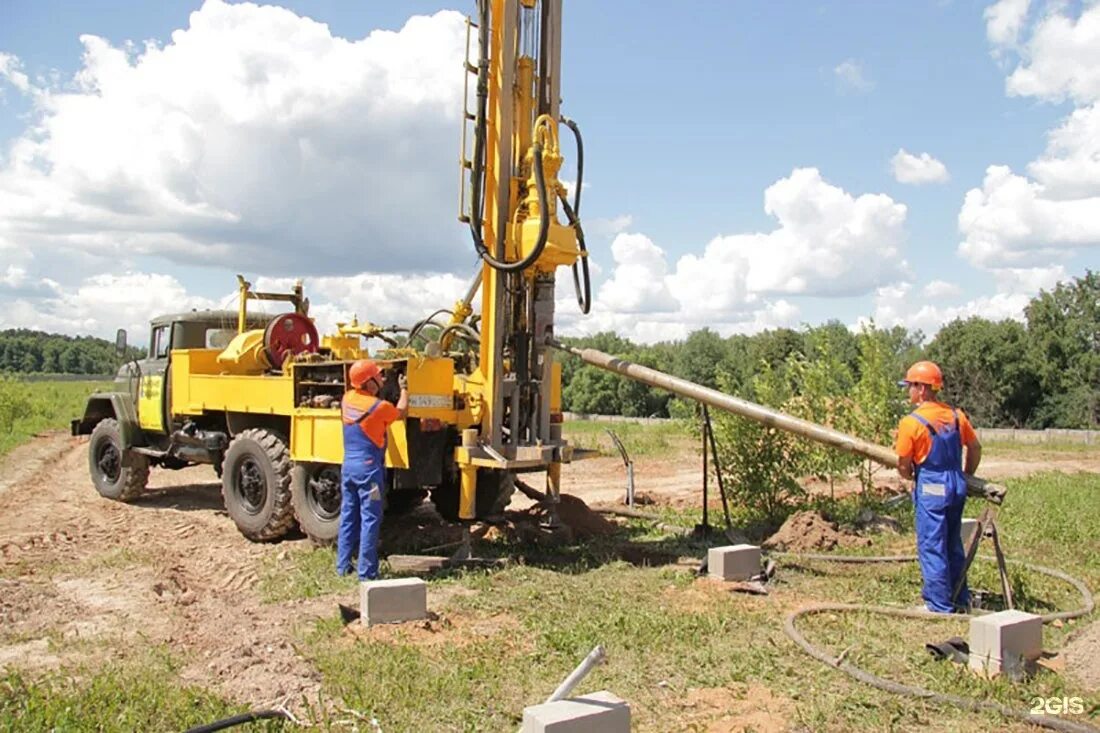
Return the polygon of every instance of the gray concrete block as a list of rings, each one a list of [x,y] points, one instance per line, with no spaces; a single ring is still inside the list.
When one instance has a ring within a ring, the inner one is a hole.
[[[601,691],[578,697],[531,706],[524,709],[521,733],[629,733],[631,726],[630,706],[609,691]]]
[[[968,549],[971,539],[978,529],[978,520],[971,518],[963,518],[961,524],[961,536],[964,552]]]
[[[1007,610],[982,616],[973,617],[970,622],[969,639],[969,668],[990,675],[1005,673],[1016,675],[1025,672],[1028,663],[1036,661],[1042,654],[1042,620],[1040,616],[1017,610]]]
[[[761,552],[760,547],[746,544],[709,548],[708,553],[708,573],[711,577],[729,581],[737,581],[746,580],[761,572]]]
[[[369,626],[382,623],[393,623],[427,618],[427,587],[425,582],[418,578],[402,578],[361,582],[360,588],[360,623]]]

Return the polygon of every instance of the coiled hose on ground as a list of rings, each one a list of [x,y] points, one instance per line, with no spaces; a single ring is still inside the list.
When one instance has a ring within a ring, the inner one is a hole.
[[[975,700],[890,681],[859,668],[810,643],[796,627],[798,618],[824,612],[863,612],[928,620],[957,620],[958,616],[940,614],[924,611],[860,604],[822,603],[801,608],[789,613],[784,620],[783,630],[788,637],[808,655],[866,684],[887,692],[953,706],[973,712],[994,712],[1008,718],[1067,733],[1100,733],[1100,728],[1084,723],[1038,715],[1008,707],[999,703]],[[1091,613],[1095,607],[1093,595],[1083,582],[1059,570],[1021,561],[1007,560],[1007,562],[1067,583],[1078,591],[1082,599],[1082,606],[1073,610],[1045,614],[1041,616],[1043,623],[1078,618]],[[851,564],[874,563],[900,563],[917,562],[917,557],[906,555],[878,556],[854,556],[771,552],[771,557]],[[659,527],[683,533],[684,529],[666,524],[657,516],[635,510],[606,509],[600,512],[655,522]],[[996,560],[991,556],[978,556],[984,560]]]

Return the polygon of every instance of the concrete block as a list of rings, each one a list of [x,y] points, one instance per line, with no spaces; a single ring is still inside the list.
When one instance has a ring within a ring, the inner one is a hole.
[[[978,528],[978,523],[977,519],[969,518],[963,518],[961,524],[961,536],[964,552],[968,549],[971,540]]]
[[[417,578],[402,578],[361,582],[360,590],[360,623],[369,626],[382,623],[393,623],[427,618],[427,587],[424,580]]]
[[[606,690],[578,697],[526,707],[523,714],[522,733],[629,733],[631,728],[630,706],[621,699]]]
[[[731,581],[746,580],[761,572],[761,552],[760,547],[746,544],[709,548],[708,553],[708,573],[710,577]]]
[[[974,617],[970,620],[969,641],[969,668],[990,675],[1005,673],[1015,676],[1025,672],[1028,664],[1037,660],[1042,653],[1042,620],[1040,616],[1016,610],[1008,610],[986,615]]]

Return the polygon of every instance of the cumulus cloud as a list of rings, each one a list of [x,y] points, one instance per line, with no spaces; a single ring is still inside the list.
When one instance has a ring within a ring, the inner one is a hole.
[[[565,319],[570,332],[590,333],[610,329],[645,342],[683,337],[704,325],[726,334],[797,324],[801,309],[787,298],[794,296],[842,297],[869,294],[885,284],[907,276],[909,270],[901,251],[905,241],[906,207],[881,194],[853,195],[825,181],[817,169],[798,169],[769,187],[764,194],[764,210],[776,219],[777,226],[770,231],[719,236],[709,242],[701,252],[684,255],[671,267],[665,251],[642,233],[619,233],[612,246],[614,266],[606,282],[598,289],[591,314],[580,320]]]
[[[30,83],[28,77],[22,70],[21,63],[18,58],[11,54],[0,51],[0,78],[5,80],[19,91],[24,92],[28,92],[30,88]]]
[[[874,297],[873,320],[879,327],[891,327],[899,325],[911,330],[920,329],[928,338],[939,330],[941,326],[958,318],[966,319],[975,316],[993,320],[1013,319],[1022,320],[1024,308],[1032,296],[1021,292],[997,292],[992,295],[978,297],[960,304],[948,304],[940,302],[940,298],[923,299],[911,283],[899,282],[878,289]]]
[[[0,172],[0,234],[35,250],[80,250],[109,260],[124,255],[158,255],[183,264],[216,262],[236,270],[261,266],[269,273],[335,274],[360,271],[447,270],[469,252],[464,231],[455,221],[454,146],[460,116],[465,35],[462,15],[452,10],[410,19],[399,32],[376,31],[357,41],[333,36],[328,27],[282,8],[208,0],[165,45],[115,46],[100,37],[85,35],[82,67],[71,81],[52,87],[33,87],[10,55],[0,60],[0,73],[15,87],[30,91],[36,119],[27,132],[14,140]]]
[[[858,92],[869,92],[875,87],[873,80],[869,79],[863,67],[862,63],[854,59],[847,59],[833,68],[834,76],[841,88],[846,90]]]
[[[940,299],[954,297],[958,295],[962,292],[960,287],[956,284],[947,282],[942,280],[935,280],[926,284],[922,290],[923,296],[930,299]]]
[[[1003,2],[987,13],[987,31],[997,50],[1016,54],[1019,63],[1006,80],[1007,93],[1055,102],[1070,98],[1078,107],[1049,133],[1045,152],[1027,166],[1028,176],[1020,175],[1004,165],[989,165],[981,187],[968,190],[957,220],[963,237],[958,250],[972,264],[987,268],[1053,266],[1084,248],[1100,247],[1100,121],[1100,4],[1086,4],[1074,18],[1065,4],[1051,3],[1030,27],[1025,21],[1026,7],[1013,14]],[[1018,20],[1007,23],[1004,13]]]
[[[918,155],[912,154],[900,147],[897,152],[891,159],[891,167],[893,175],[898,182],[916,185],[947,182],[950,178],[947,168],[943,163],[926,152]]]
[[[985,9],[984,14],[987,25],[987,37],[995,47],[1015,46],[1027,15],[1031,0],[999,0]]]

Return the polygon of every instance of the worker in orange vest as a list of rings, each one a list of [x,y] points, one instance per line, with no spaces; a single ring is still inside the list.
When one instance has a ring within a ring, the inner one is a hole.
[[[343,428],[344,456],[341,475],[342,488],[340,521],[337,542],[336,571],[341,577],[351,572],[352,556],[358,555],[357,568],[360,581],[375,579],[378,575],[378,540],[382,518],[385,486],[385,452],[387,427],[393,422],[406,417],[408,406],[407,380],[403,374],[398,377],[400,395],[396,406],[378,396],[383,384],[382,371],[374,361],[364,358],[353,363],[349,370],[348,382],[352,388],[345,393],[341,404]]]
[[[912,365],[899,385],[907,387],[909,400],[916,408],[899,422],[895,451],[899,459],[898,471],[902,477],[915,480],[913,495],[918,554],[923,580],[922,594],[927,610],[940,613],[950,613],[969,606],[969,593],[963,577],[965,557],[961,539],[961,519],[967,492],[965,475],[974,473],[981,460],[981,447],[970,421],[961,410],[937,400],[937,394],[943,387],[943,375],[938,365],[929,361],[921,361]],[[952,595],[961,578],[961,591],[953,603]]]

